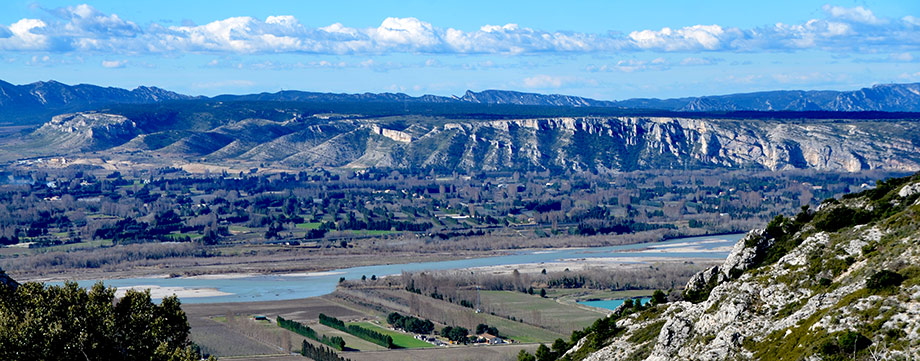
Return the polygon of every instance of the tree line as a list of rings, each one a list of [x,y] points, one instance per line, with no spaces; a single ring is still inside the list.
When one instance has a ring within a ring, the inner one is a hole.
[[[316,331],[308,326],[296,321],[284,319],[280,316],[276,316],[276,321],[279,326],[306,337],[330,346],[340,351],[345,350],[345,342],[343,338],[336,336],[329,337],[325,335],[319,336]]]
[[[401,329],[411,333],[422,334],[430,334],[434,329],[434,324],[429,320],[424,320],[411,316],[404,316],[396,312],[392,312],[387,317],[387,321],[395,328]]]
[[[341,357],[331,349],[321,346],[315,346],[305,340],[302,341],[301,355],[316,361],[350,361],[349,359]]]
[[[347,325],[342,321],[336,318],[321,313],[319,316],[319,320],[321,324],[337,329],[389,349],[395,348],[393,341],[391,336],[372,330],[355,325]]]

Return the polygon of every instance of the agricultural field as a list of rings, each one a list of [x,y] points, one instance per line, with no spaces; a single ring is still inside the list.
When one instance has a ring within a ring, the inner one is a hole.
[[[606,312],[585,306],[573,306],[569,304],[562,304],[551,298],[545,298],[520,292],[510,291],[481,291],[482,303],[495,312],[505,315],[522,315],[530,319],[537,324],[554,324],[557,330],[561,328],[573,330],[581,329],[590,325],[599,318],[604,316]]]
[[[201,347],[202,352],[227,357],[243,356],[266,355],[273,355],[280,354],[279,350],[274,347],[255,340],[231,329],[226,323],[204,318],[189,318],[189,322],[191,327],[191,332],[190,336],[191,340]]]
[[[339,330],[317,323],[306,324],[313,329],[319,334],[331,337],[335,336],[342,337],[345,341],[347,351],[382,351],[387,349],[385,347],[375,344]]]
[[[435,345],[414,338],[413,335],[384,328],[369,322],[349,322],[348,325],[357,325],[392,337],[394,345],[398,346],[400,348],[420,348],[435,347]]]
[[[642,297],[648,297],[652,295],[653,290],[622,290],[612,291],[610,290],[576,289],[553,288],[555,289],[547,289],[547,298],[553,298],[560,302],[568,303],[572,303],[589,300],[597,300],[620,299]]]
[[[346,353],[341,356],[356,361],[404,361],[409,360],[432,361],[509,361],[514,360],[521,349],[525,350],[532,354],[539,345],[535,344],[510,344],[512,345],[482,346],[444,347],[407,349],[353,353]],[[273,357],[263,359],[251,359],[254,360],[277,361]],[[298,361],[292,359],[282,361]]]

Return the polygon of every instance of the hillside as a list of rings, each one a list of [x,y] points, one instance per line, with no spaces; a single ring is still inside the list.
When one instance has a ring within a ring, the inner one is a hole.
[[[395,116],[387,117],[304,115],[302,107],[264,109],[247,105],[235,108],[221,103],[186,109],[163,108],[102,113],[81,113],[57,116],[27,137],[0,146],[18,157],[61,156],[80,157],[87,151],[105,151],[108,157],[131,157],[136,163],[155,158],[223,164],[228,163],[287,168],[316,166],[357,168],[376,167],[406,170],[511,171],[549,170],[554,172],[577,171],[602,172],[653,169],[747,168],[776,170],[807,169],[850,172],[875,169],[905,171],[920,171],[920,123],[909,119],[825,120],[792,121],[788,120],[623,116],[548,117],[505,119],[450,118],[430,116]]]
[[[620,307],[611,317],[599,321],[586,332],[573,335],[574,344],[563,359],[577,360],[842,360],[846,359],[887,360],[916,358],[920,332],[920,221],[920,179],[919,175],[879,182],[877,188],[836,200],[826,200],[814,212],[806,208],[792,219],[779,216],[764,229],[752,231],[738,243],[723,264],[699,273],[690,280],[681,297],[672,294],[672,302],[646,307]]]

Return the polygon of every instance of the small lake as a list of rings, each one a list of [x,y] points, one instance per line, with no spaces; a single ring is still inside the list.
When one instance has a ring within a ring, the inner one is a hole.
[[[357,267],[321,272],[284,275],[265,275],[226,277],[131,278],[103,280],[105,285],[121,289],[132,288],[153,288],[154,298],[158,298],[156,288],[169,294],[176,290],[187,291],[179,294],[183,303],[251,302],[296,299],[325,295],[334,291],[341,276],[351,280],[360,279],[363,275],[369,278],[373,275],[382,276],[399,274],[404,271],[445,270],[520,264],[550,263],[573,259],[592,258],[637,258],[724,259],[728,253],[728,249],[743,237],[743,233],[735,234],[680,238],[663,242],[604,247],[529,250],[498,256],[434,262],[425,262]],[[79,285],[89,287],[99,281],[93,280],[79,280]],[[201,290],[199,295],[186,295],[190,291]]]
[[[577,303],[584,305],[612,310],[614,310],[618,307],[624,303],[625,299],[614,299],[612,300],[600,300],[584,301],[580,301]],[[651,298],[647,297],[643,297],[635,300],[640,300],[643,305],[650,301]]]

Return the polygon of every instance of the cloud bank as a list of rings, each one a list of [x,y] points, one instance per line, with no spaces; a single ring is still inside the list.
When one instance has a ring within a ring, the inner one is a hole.
[[[715,24],[670,28],[638,30],[625,34],[611,32],[604,34],[537,30],[512,24],[483,26],[474,32],[442,27],[414,18],[385,18],[378,27],[357,28],[338,23],[316,28],[305,26],[292,16],[269,16],[263,20],[245,16],[214,21],[204,25],[168,26],[156,23],[144,27],[113,14],[105,14],[86,4],[77,6],[46,10],[51,18],[45,20],[25,18],[11,24],[0,24],[0,51],[94,52],[112,54],[169,54],[180,53],[253,54],[290,53],[321,54],[376,54],[399,53],[444,54],[511,54],[661,52],[745,52],[792,51],[812,49],[834,52],[901,52],[920,49],[920,22],[916,17],[906,16],[900,19],[880,18],[864,7],[847,8],[827,5],[823,7],[824,17],[799,24],[777,24],[748,29],[725,27]]]

